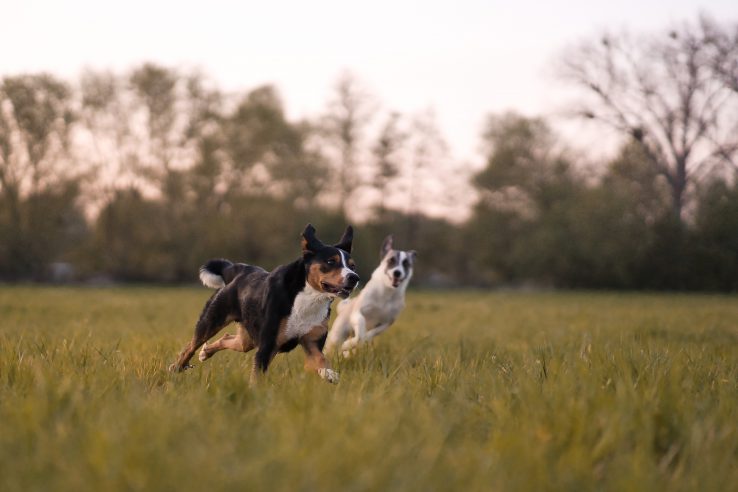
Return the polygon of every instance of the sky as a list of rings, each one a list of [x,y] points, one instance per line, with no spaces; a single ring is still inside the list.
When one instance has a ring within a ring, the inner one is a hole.
[[[124,70],[144,61],[200,69],[228,91],[247,90],[266,83],[274,84],[280,91],[290,118],[315,117],[324,107],[335,81],[343,71],[351,71],[384,109],[410,114],[433,109],[454,158],[473,161],[479,157],[479,137],[487,114],[513,110],[526,114],[558,117],[566,107],[565,88],[554,76],[554,65],[566,47],[607,31],[650,32],[706,13],[719,20],[738,21],[738,0],[690,0],[550,1],[545,2],[480,0],[430,1],[374,0],[366,3],[347,0],[190,1],[138,0],[111,3],[99,0],[0,0],[0,76],[42,70],[72,79],[84,68]],[[596,144],[597,135],[563,121],[560,128],[582,148]]]

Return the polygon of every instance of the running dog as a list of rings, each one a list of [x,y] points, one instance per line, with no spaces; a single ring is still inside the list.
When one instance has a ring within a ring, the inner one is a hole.
[[[200,361],[204,361],[220,350],[227,349],[245,353],[257,347],[251,378],[252,384],[264,373],[277,353],[290,351],[300,344],[306,355],[305,370],[317,372],[322,379],[334,383],[338,382],[338,374],[331,369],[322,352],[328,331],[327,326],[331,303],[336,296],[346,300],[359,281],[351,255],[353,228],[348,226],[339,242],[333,246],[324,245],[316,236],[314,227],[308,223],[302,235],[302,256],[294,262],[280,266],[270,272],[259,267],[221,259],[208,261],[200,270],[200,278],[204,285],[217,290],[207,302],[196,325],[193,338],[184,348],[170,370],[177,372],[190,368],[189,362],[196,350],[202,346],[199,356]],[[224,335],[212,344],[205,343],[224,327],[234,321],[238,323],[237,333]]]
[[[326,345],[326,353],[340,347],[340,352],[346,357],[350,355],[351,351],[363,343],[372,339],[389,328],[394,322],[404,307],[405,291],[413,273],[413,268],[417,253],[413,251],[401,251],[393,249],[393,239],[391,235],[384,239],[380,252],[381,262],[362,291],[356,297],[342,301],[338,306],[338,315],[329,333]]]

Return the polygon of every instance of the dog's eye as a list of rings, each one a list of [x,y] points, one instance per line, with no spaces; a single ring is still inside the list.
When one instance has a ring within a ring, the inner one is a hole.
[[[410,264],[410,263],[407,259],[403,261],[403,266],[405,269],[409,268]]]
[[[394,266],[396,262],[395,258],[390,258],[388,261],[388,266]]]
[[[330,266],[334,266],[336,263],[335,259],[331,258],[329,258],[326,262],[326,264]]]

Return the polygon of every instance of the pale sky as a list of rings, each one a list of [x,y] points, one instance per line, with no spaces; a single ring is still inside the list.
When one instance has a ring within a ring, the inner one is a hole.
[[[455,158],[475,160],[485,114],[512,109],[531,115],[549,115],[562,109],[561,87],[552,76],[552,63],[566,46],[606,30],[650,31],[667,27],[670,23],[694,19],[702,11],[719,20],[738,21],[738,0],[689,0],[551,1],[547,2],[482,0],[430,1],[375,0],[361,3],[349,0],[185,1],[129,0],[121,3],[97,0],[0,0],[0,76],[31,71],[46,71],[73,79],[82,68],[124,70],[146,60],[173,66],[198,67],[226,90],[246,90],[265,83],[274,83],[280,91],[290,118],[307,117],[320,113],[340,72],[351,70],[375,96],[383,109],[411,113],[433,108]]]

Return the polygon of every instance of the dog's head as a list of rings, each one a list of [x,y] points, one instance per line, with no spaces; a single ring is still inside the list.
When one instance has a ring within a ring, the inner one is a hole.
[[[306,265],[307,276],[306,281],[313,288],[321,292],[346,299],[358,284],[360,278],[355,272],[355,264],[350,255],[352,247],[353,231],[352,227],[348,226],[338,243],[332,246],[323,244],[315,235],[315,228],[309,223],[303,232],[301,241],[304,261]]]
[[[417,255],[415,250],[405,251],[397,250],[393,249],[393,238],[390,234],[384,240],[381,247],[380,254],[381,262],[379,268],[383,274],[382,277],[385,284],[389,287],[396,288],[405,282],[409,281],[412,276],[414,263]]]

